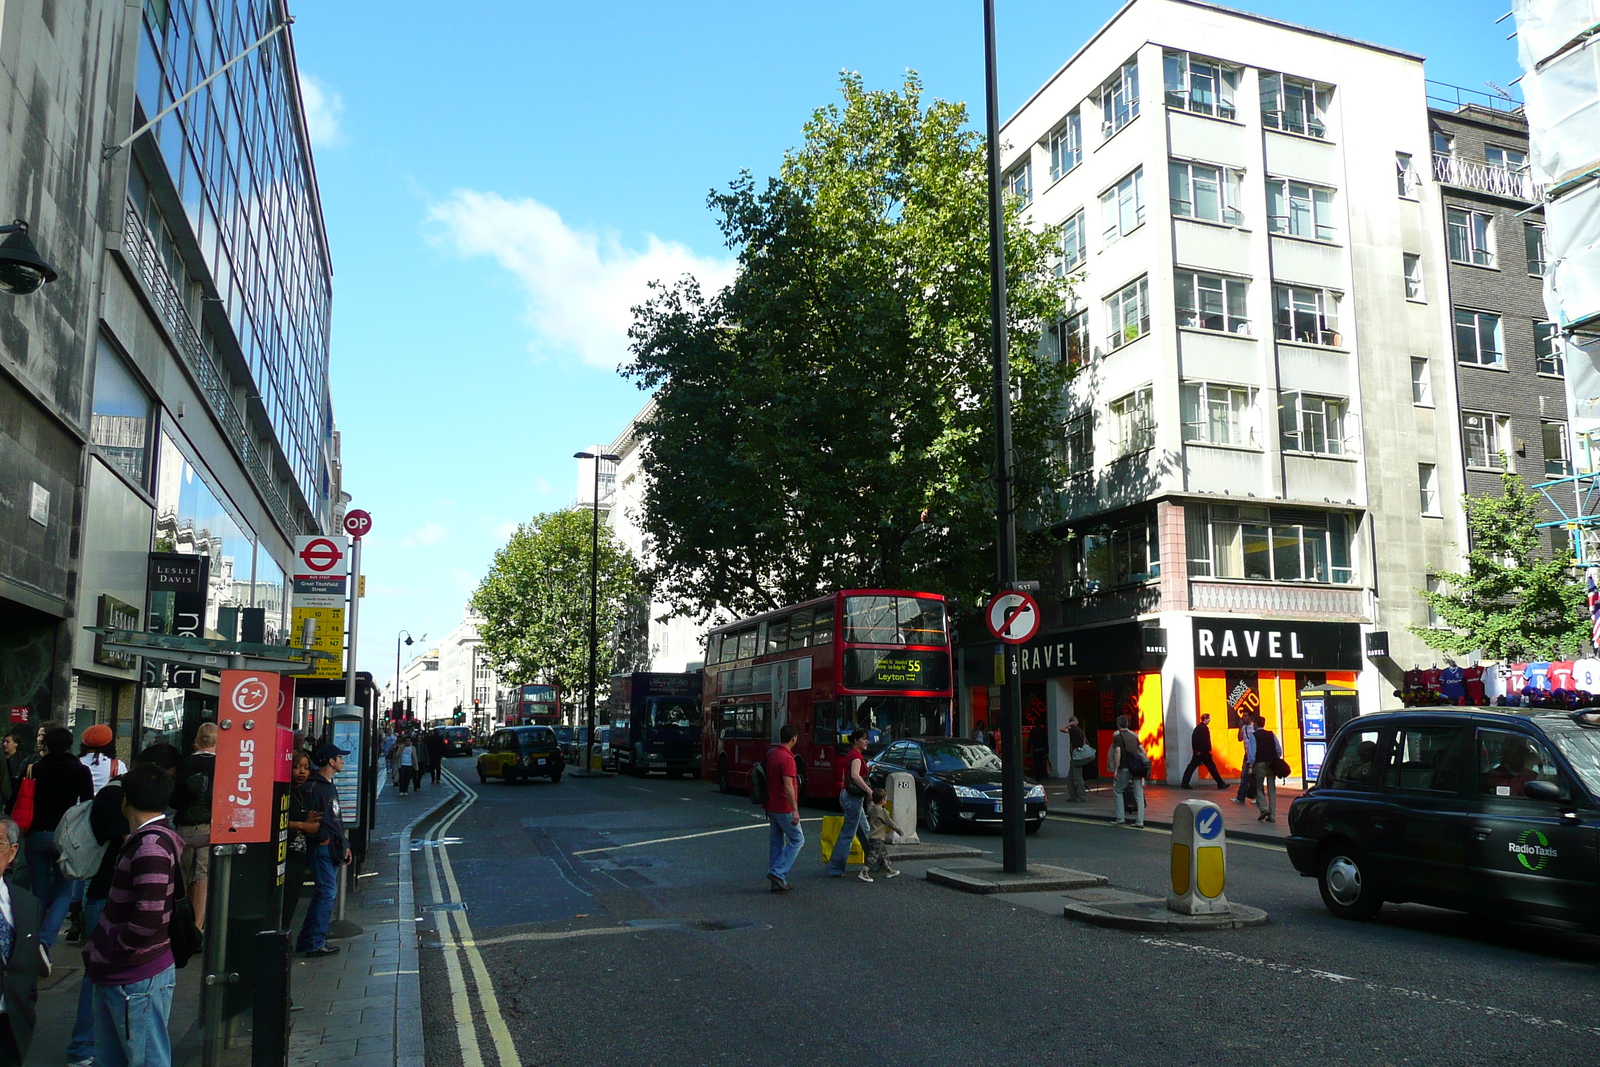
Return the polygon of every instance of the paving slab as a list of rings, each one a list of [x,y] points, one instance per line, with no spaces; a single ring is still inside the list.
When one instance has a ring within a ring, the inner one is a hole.
[[[978,858],[984,855],[984,850],[973,847],[950,844],[937,844],[923,842],[894,844],[889,847],[887,854],[890,862],[909,862],[965,858]]]
[[[975,894],[1057,891],[1105,885],[1109,881],[1105,876],[1044,864],[1030,864],[1024,873],[1007,873],[999,863],[972,863],[928,868],[926,878],[931,882]]]
[[[1265,924],[1270,918],[1264,910],[1231,902],[1227,912],[1207,915],[1187,915],[1167,909],[1165,898],[1152,897],[1110,887],[1093,887],[1064,893],[1063,915],[1067,918],[1109,928],[1149,932],[1188,932],[1235,929]]]

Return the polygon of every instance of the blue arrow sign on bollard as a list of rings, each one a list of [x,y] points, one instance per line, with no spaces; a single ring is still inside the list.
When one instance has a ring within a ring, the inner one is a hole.
[[[1195,830],[1200,837],[1205,840],[1212,840],[1219,836],[1223,828],[1223,821],[1220,811],[1214,808],[1203,811],[1195,819]]]

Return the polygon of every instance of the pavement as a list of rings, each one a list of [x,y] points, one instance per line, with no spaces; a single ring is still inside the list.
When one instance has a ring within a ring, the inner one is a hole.
[[[1255,802],[1235,803],[1237,783],[1232,781],[1226,790],[1220,790],[1207,778],[1187,789],[1166,783],[1146,782],[1145,793],[1147,826],[1170,830],[1174,811],[1178,804],[1193,799],[1215,801],[1222,811],[1226,833],[1230,838],[1282,844],[1289,836],[1287,812],[1291,803],[1302,790],[1278,787],[1275,822],[1259,821]],[[1073,816],[1114,822],[1116,807],[1108,781],[1089,782],[1088,799],[1083,802],[1069,802],[1065,779],[1051,779],[1045,782],[1051,818]]]

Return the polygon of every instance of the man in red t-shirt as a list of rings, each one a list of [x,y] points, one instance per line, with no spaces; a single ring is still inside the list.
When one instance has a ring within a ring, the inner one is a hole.
[[[787,876],[804,844],[804,839],[798,807],[798,774],[793,752],[797,743],[798,729],[787,723],[780,729],[780,742],[768,751],[763,761],[767,788],[766,810],[769,818],[769,866],[767,877],[774,892],[788,892],[795,888],[787,882]]]

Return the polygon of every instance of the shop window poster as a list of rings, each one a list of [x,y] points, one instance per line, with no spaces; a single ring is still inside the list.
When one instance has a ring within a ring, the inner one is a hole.
[[[1261,708],[1259,677],[1258,672],[1227,671],[1226,678],[1228,727],[1237,731],[1242,725],[1244,714],[1259,715]]]

